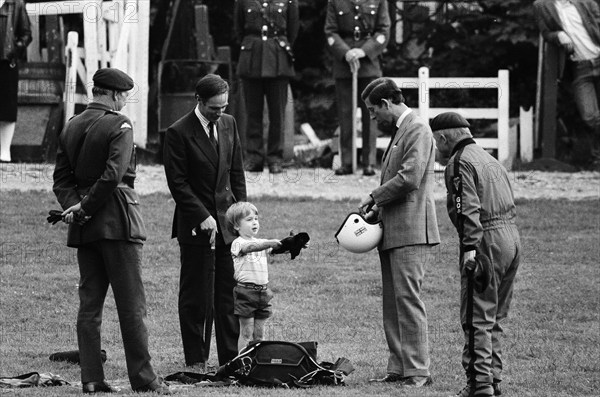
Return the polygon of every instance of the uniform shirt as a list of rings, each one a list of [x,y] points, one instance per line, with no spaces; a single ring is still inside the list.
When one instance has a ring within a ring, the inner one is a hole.
[[[246,239],[242,237],[238,237],[232,242],[231,251],[234,267],[234,278],[237,282],[258,284],[259,285],[266,285],[268,282],[268,271],[267,256],[271,251],[271,249],[243,254],[240,253],[242,247],[260,243],[268,240],[254,238],[250,239]]]
[[[464,218],[462,247],[466,252],[475,249],[480,245],[483,235],[483,231],[502,227],[506,224],[515,223],[516,211],[513,192],[506,169],[492,156],[469,138],[458,143],[445,169],[445,182],[447,190],[447,209],[452,222],[458,229],[458,221],[456,212],[453,192],[454,164],[456,153],[459,147],[471,141],[473,142],[465,146],[460,159],[460,171],[462,178],[462,213]]]
[[[596,45],[591,38],[583,23],[582,18],[574,4],[568,1],[557,0],[555,4],[564,32],[570,37],[574,44],[574,52],[571,56],[572,61],[579,61],[595,59],[600,56],[600,46]]]

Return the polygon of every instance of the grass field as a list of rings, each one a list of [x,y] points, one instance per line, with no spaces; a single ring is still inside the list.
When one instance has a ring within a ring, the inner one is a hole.
[[[431,367],[434,384],[426,389],[404,391],[396,386],[367,384],[368,378],[384,374],[387,356],[381,317],[381,284],[378,259],[375,251],[362,255],[351,254],[338,249],[333,236],[344,216],[356,207],[357,202],[332,202],[308,200],[259,199],[254,201],[261,213],[261,237],[283,238],[291,228],[311,234],[311,247],[295,260],[279,256],[271,263],[270,274],[275,314],[267,323],[266,338],[294,341],[319,341],[319,360],[333,361],[341,355],[351,360],[356,369],[347,379],[347,386],[296,390],[270,390],[243,388],[180,388],[178,395],[210,395],[289,396],[312,395],[341,396],[445,396],[455,394],[465,383],[460,361],[462,334],[458,320],[459,296],[456,238],[442,203],[438,202],[438,216],[442,240],[435,265],[427,269],[423,296],[429,315]],[[505,396],[596,396],[600,387],[599,262],[600,209],[598,201],[535,200],[518,202],[519,224],[525,253],[517,279],[514,301],[507,325],[504,345],[506,364],[503,391]],[[0,312],[0,376],[11,376],[34,371],[55,373],[72,382],[79,382],[79,366],[52,362],[47,357],[53,352],[77,348],[75,327],[78,273],[74,250],[65,247],[66,226],[46,224],[46,212],[57,207],[54,197],[49,193],[1,191]],[[149,235],[144,252],[144,275],[148,304],[148,324],[153,363],[158,373],[164,375],[184,370],[177,312],[179,256],[177,242],[169,239],[173,202],[167,194],[143,196],[144,213]],[[128,387],[124,357],[113,298],[108,294],[103,326],[103,347],[110,357],[105,365],[107,379]],[[0,390],[0,394],[31,396],[80,395],[80,387],[61,387],[44,389]],[[216,364],[215,348],[211,352],[211,362]]]

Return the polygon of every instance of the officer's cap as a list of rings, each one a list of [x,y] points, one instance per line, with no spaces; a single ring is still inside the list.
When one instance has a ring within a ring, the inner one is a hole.
[[[464,117],[457,113],[453,112],[446,112],[440,114],[431,120],[430,124],[432,131],[456,128],[466,128],[470,127],[470,124]]]
[[[114,68],[103,68],[96,71],[93,77],[94,86],[105,89],[119,91],[129,91],[134,87],[134,83],[132,78],[121,70]]]

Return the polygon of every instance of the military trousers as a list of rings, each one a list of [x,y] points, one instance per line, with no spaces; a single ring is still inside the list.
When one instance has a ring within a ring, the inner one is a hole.
[[[484,230],[483,239],[479,249],[490,258],[494,271],[491,283],[483,293],[473,292],[473,316],[472,320],[474,336],[473,353],[469,347],[469,338],[470,334],[467,316],[468,290],[467,286],[468,278],[466,271],[461,268],[461,323],[464,331],[465,343],[462,356],[462,364],[467,376],[467,380],[483,383],[501,382],[503,363],[502,358],[501,339],[503,332],[502,324],[507,317],[513,294],[514,281],[519,266],[521,247],[518,230],[514,224],[507,224],[488,230]]]
[[[104,303],[109,284],[112,288],[116,305],[123,342],[129,379],[133,389],[146,385],[157,379],[150,362],[151,358],[148,349],[148,333],[144,320],[146,313],[146,300],[141,274],[141,266],[142,244],[113,240],[101,240],[78,247],[77,255],[80,272],[79,292],[80,304],[77,320],[77,332],[82,382],[95,382],[104,380],[104,375],[101,356],[101,328]]]
[[[352,166],[352,79],[335,79],[336,95],[338,115],[340,130],[340,154],[342,166]],[[362,92],[371,81],[375,80],[375,76],[371,78],[358,78],[357,103],[361,110],[362,138],[362,146],[360,160],[359,164],[363,166],[376,165],[376,148],[377,130],[372,123],[368,109],[360,96]]]
[[[265,158],[269,165],[280,164],[283,160],[283,142],[285,123],[285,109],[287,100],[288,86],[289,79],[285,77],[277,78],[243,78],[243,84],[245,103],[247,115],[246,144],[246,163],[257,166],[264,164]],[[269,121],[267,147],[265,156],[263,133],[263,114],[265,97],[267,102]]]
[[[430,245],[415,245],[390,249],[379,252],[381,264],[383,303],[383,322],[389,353],[387,372],[405,377],[416,376],[430,376],[429,370],[430,360],[429,356],[427,316],[425,306],[420,297],[422,283],[427,266],[435,260],[435,247]]]

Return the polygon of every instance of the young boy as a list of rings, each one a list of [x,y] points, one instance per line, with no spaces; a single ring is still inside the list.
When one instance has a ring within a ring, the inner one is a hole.
[[[259,230],[258,211],[253,204],[246,202],[236,202],[226,212],[227,225],[238,237],[232,242],[231,249],[234,266],[234,278],[238,284],[234,287],[234,314],[239,317],[240,331],[238,343],[238,350],[245,348],[251,341],[262,340],[265,321],[272,315],[270,300],[274,295],[268,287],[268,273],[267,256],[273,248],[281,247],[281,241],[255,238]]]

